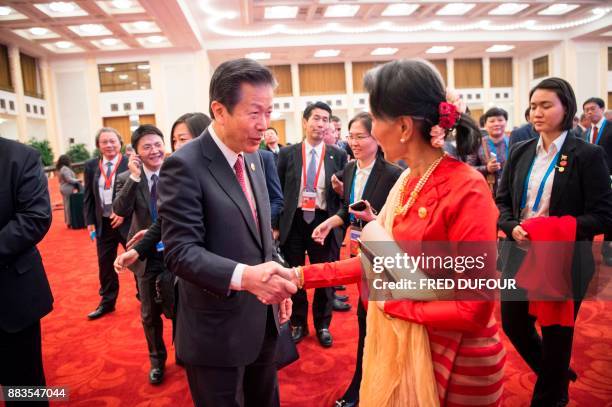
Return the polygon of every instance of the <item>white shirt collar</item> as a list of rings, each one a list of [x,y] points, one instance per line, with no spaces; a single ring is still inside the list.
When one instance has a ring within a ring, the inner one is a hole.
[[[599,122],[594,125],[596,128],[597,126],[598,131],[600,130],[602,126],[604,121],[606,120],[604,115],[603,117],[602,115],[602,117]]]
[[[567,136],[568,132],[567,130],[562,132],[560,136],[555,139],[552,143],[551,147],[554,146],[555,148],[553,153],[560,151]],[[536,153],[545,153],[544,150],[543,146],[542,137],[539,137],[538,142],[536,149]],[[549,147],[549,153],[552,151]]]
[[[119,154],[118,154],[111,160],[110,161],[103,157],[103,167],[106,167],[108,162],[112,163],[113,167],[117,164],[119,158]]]
[[[304,143],[306,147],[306,159],[308,160],[312,150],[314,149],[315,150],[317,159],[321,158],[324,142],[322,141],[315,147],[312,146],[309,142],[305,140]]]
[[[143,165],[143,171],[147,180],[147,181],[151,181],[151,177],[154,173],[155,174],[159,177],[159,169],[156,171],[150,171],[147,167]]]
[[[231,168],[233,169],[237,160],[239,154],[230,149],[227,145],[223,143],[216,133],[213,127],[212,123],[208,126],[208,130],[212,138],[215,143],[219,148],[223,154]]]
[[[357,161],[356,159],[356,165],[357,171],[361,171],[366,172],[371,171],[376,161],[376,157],[367,167],[361,168],[360,168],[358,159]]]

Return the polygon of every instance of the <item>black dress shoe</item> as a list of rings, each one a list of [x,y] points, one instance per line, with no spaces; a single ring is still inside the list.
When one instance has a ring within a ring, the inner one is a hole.
[[[334,286],[333,288],[338,291],[342,291],[346,290],[346,286],[342,285],[337,285],[339,286]]]
[[[343,312],[349,311],[351,309],[351,305],[347,303],[341,301],[337,299],[334,299],[333,302],[333,309],[334,311]]]
[[[335,401],[334,407],[354,407],[357,405],[357,401],[348,401],[344,399],[340,399]]]
[[[344,302],[347,302],[349,298],[347,295],[342,295],[334,294],[334,299],[337,300]]]
[[[331,334],[329,330],[326,328],[324,328],[317,331],[317,337],[319,341],[320,344],[324,347],[331,347],[333,343],[333,339]]]
[[[93,320],[102,317],[103,315],[114,311],[115,309],[116,308],[112,307],[99,306],[96,310],[88,314],[88,319]]]
[[[151,368],[150,372],[149,373],[149,382],[154,385],[160,384],[162,382],[164,374],[164,370],[161,368]]]
[[[295,343],[299,343],[304,337],[308,336],[309,332],[307,327],[305,326],[301,326],[297,325],[299,326],[293,326],[292,329],[292,339]]]

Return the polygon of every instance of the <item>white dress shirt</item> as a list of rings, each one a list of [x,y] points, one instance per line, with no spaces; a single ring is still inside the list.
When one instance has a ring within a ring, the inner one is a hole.
[[[157,171],[153,171],[149,170],[146,166],[143,165],[143,171],[148,183],[149,192],[150,192],[153,184],[153,182],[151,178],[153,174],[157,175],[159,181],[159,175],[160,169],[157,169]],[[140,182],[140,179],[139,181],[136,182]]]
[[[594,128],[597,127],[597,137],[599,137],[600,132],[601,134],[601,129],[605,120],[605,116],[601,116],[603,117],[599,120],[599,122],[591,126],[588,136],[588,140],[587,140],[590,144],[593,140],[593,136]]]
[[[376,159],[374,159],[367,167],[361,168],[359,166],[359,161],[356,162],[356,170],[354,184],[353,186],[354,190],[353,203],[361,200],[367,182],[374,166]]]
[[[545,183],[538,210],[535,212],[532,210],[537,196],[538,190],[546,172],[556,154],[560,151],[569,132],[565,131],[550,144],[548,152],[544,150],[541,136],[536,147],[536,154],[528,183],[526,205],[521,214],[521,219],[526,219],[543,216],[545,217],[549,216],[550,201],[554,179],[558,169],[554,168]]]
[[[102,208],[104,208],[103,195],[104,188],[105,184],[105,176],[107,172],[108,167],[107,163],[111,162],[111,174],[116,166],[119,158],[119,154],[109,161],[105,158],[102,159],[102,170],[104,174],[100,174],[98,185],[100,199]],[[113,190],[115,181],[118,172],[112,173],[111,182],[111,190]]]
[[[298,208],[301,208],[303,192],[305,185],[304,175],[308,170],[308,165],[311,159],[311,151],[314,150],[316,158],[316,169],[318,169],[320,161],[325,158],[322,155],[324,143],[322,142],[313,148],[306,140],[302,143],[305,145],[305,161],[301,172],[300,185],[298,200]],[[317,181],[316,190],[317,195],[315,204],[317,209],[326,210],[326,199],[325,176],[325,166],[323,161],[320,171],[319,176]]]

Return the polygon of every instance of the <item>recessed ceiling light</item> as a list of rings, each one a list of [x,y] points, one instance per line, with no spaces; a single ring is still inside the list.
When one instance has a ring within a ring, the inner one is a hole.
[[[55,43],[56,47],[57,47],[61,49],[67,49],[73,47],[73,43],[66,41],[59,41]]]
[[[567,13],[579,7],[579,5],[574,5],[563,3],[557,3],[559,4],[554,4],[538,12],[539,15],[562,15]]]
[[[358,11],[360,7],[359,5],[331,5],[326,8],[324,15],[324,17],[332,18],[335,17],[353,17]]]
[[[384,16],[406,16],[410,15],[419,8],[419,5],[415,4],[395,3],[397,4],[392,4],[388,6],[384,10],[381,15]]]
[[[132,6],[132,2],[129,0],[113,0],[112,3],[113,6],[118,9],[128,9]]]
[[[314,57],[318,58],[331,57],[335,57],[339,55],[340,54],[340,50],[330,49],[322,49],[324,50],[319,50],[314,53]]]
[[[119,40],[114,38],[106,38],[99,41],[106,46],[113,46],[118,44],[119,42]]]
[[[371,54],[372,55],[378,55],[376,56],[385,55],[391,55],[395,54],[398,50],[398,48],[380,47],[382,48],[377,48],[372,51]]]
[[[118,78],[122,80],[126,80],[128,79],[128,75],[126,74],[121,74],[117,77],[120,77]]]
[[[133,25],[136,29],[141,30],[146,30],[150,28],[152,24],[150,21],[136,21],[138,22],[134,22]]]
[[[515,48],[515,46],[511,45],[494,45],[486,49],[486,52],[494,53],[497,52],[506,52],[511,50]]]
[[[510,3],[506,3],[500,5],[488,13],[490,15],[513,15],[529,7],[529,4]]]
[[[447,53],[453,50],[455,48],[452,46],[433,46],[427,50],[426,53],[431,54],[438,54]]]
[[[83,24],[79,26],[79,29],[83,32],[89,34],[96,34],[101,32],[104,31],[104,26],[100,24]]]
[[[49,9],[55,12],[60,13],[68,13],[72,12],[76,9],[75,8],[74,4],[67,2],[54,2],[49,4]]]
[[[34,27],[29,29],[30,33],[37,36],[41,36],[46,34],[50,31],[48,29],[41,27]]]
[[[149,43],[158,44],[163,42],[166,40],[165,37],[161,36],[151,36],[146,39]]]
[[[1,8],[0,6],[0,16],[6,16],[10,14],[11,14],[12,10],[10,7],[6,7],[2,6]]]
[[[150,65],[148,64],[139,64],[138,66],[137,64],[137,69],[142,70],[148,70],[150,69]]]
[[[257,60],[266,60],[271,58],[271,53],[267,52],[253,52],[245,55],[245,57],[250,59]]]
[[[279,19],[296,18],[298,11],[298,6],[274,6],[272,7],[266,7],[264,13],[264,19]]]
[[[106,72],[114,72],[115,70],[115,68],[111,66],[112,67],[106,67],[104,68]]]
[[[446,16],[462,15],[466,13],[476,6],[474,3],[449,3],[436,12],[437,15],[448,15]]]

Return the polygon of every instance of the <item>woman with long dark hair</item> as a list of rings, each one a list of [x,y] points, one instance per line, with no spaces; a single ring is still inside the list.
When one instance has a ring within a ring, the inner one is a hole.
[[[71,161],[68,155],[64,154],[59,157],[56,164],[56,169],[58,172],[60,186],[60,190],[63,200],[65,223],[69,229],[72,227],[70,220],[70,195],[81,190],[82,186],[81,181],[76,176],[71,167]]]

